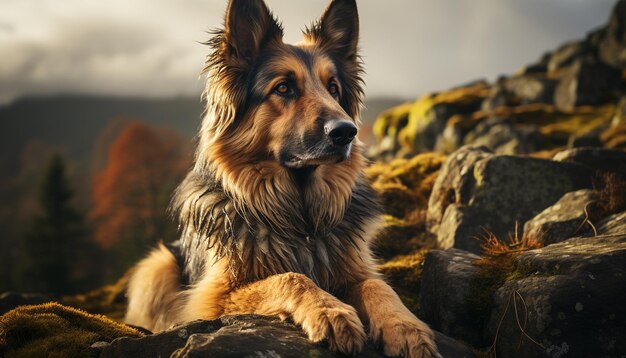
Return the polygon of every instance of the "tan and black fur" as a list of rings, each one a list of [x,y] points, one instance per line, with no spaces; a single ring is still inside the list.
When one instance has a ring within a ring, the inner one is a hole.
[[[371,241],[379,226],[380,214],[375,195],[363,175],[364,159],[360,142],[354,138],[362,98],[361,63],[357,53],[358,19],[355,0],[332,0],[318,22],[304,32],[304,40],[295,46],[282,43],[282,29],[261,0],[231,0],[227,10],[224,29],[216,32],[208,44],[213,49],[207,60],[206,114],[201,128],[194,166],[174,195],[173,208],[179,218],[182,234],[180,241],[169,247],[161,245],[136,266],[128,287],[129,306],[125,321],[157,332],[179,323],[197,319],[213,319],[223,315],[254,313],[289,317],[302,327],[313,342],[327,340],[333,350],[348,353],[358,353],[368,338],[383,345],[385,354],[413,357],[437,355],[431,330],[408,310],[389,286],[382,280],[370,249]],[[369,325],[369,334],[365,334],[363,322]]]

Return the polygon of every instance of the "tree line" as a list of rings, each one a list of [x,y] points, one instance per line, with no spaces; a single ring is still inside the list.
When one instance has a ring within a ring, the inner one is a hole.
[[[76,206],[73,186],[68,177],[66,162],[60,154],[53,154],[43,170],[39,184],[37,200],[38,211],[29,221],[17,248],[17,255],[9,267],[11,271],[9,287],[14,290],[58,294],[70,294],[84,291],[118,278],[153,245],[160,240],[169,241],[176,239],[177,235],[176,225],[167,212],[171,193],[186,172],[190,164],[189,143],[179,134],[172,130],[151,127],[138,121],[132,121],[122,128],[109,146],[105,164],[91,179],[91,198],[88,210],[81,212]]]

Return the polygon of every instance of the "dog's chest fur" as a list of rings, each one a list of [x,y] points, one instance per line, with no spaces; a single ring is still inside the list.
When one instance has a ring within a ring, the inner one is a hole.
[[[245,207],[237,206],[224,192],[219,184],[190,175],[180,187],[178,195],[183,197],[180,207],[181,222],[185,224],[181,239],[181,251],[184,275],[190,285],[200,280],[207,267],[219,260],[227,260],[228,272],[235,286],[265,278],[271,275],[288,272],[304,273],[322,288],[331,291],[341,291],[348,283],[356,281],[361,275],[374,269],[371,262],[363,262],[361,252],[369,249],[366,234],[370,233],[371,225],[379,215],[373,190],[364,182],[357,182],[342,220],[339,224],[322,232],[307,232],[306,228],[295,228],[290,232],[278,234],[266,223],[246,213]],[[361,272],[344,272],[348,268],[361,267]]]

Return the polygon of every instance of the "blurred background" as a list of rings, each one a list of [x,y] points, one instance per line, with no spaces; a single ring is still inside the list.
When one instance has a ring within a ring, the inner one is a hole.
[[[85,291],[117,279],[158,240],[176,240],[176,227],[165,211],[172,191],[189,168],[202,110],[200,95],[204,82],[199,76],[208,49],[199,43],[208,39],[207,31],[221,25],[226,0],[148,1],[97,1],[3,0],[0,4],[0,252],[0,290],[34,291],[67,294]],[[361,140],[370,141],[371,125],[379,112],[422,95],[481,79],[490,81],[540,59],[544,53],[568,41],[585,37],[589,31],[606,24],[615,0],[487,0],[387,1],[359,0],[362,54],[366,65],[366,99]],[[285,26],[287,42],[297,42],[302,28],[321,14],[327,1],[270,0],[266,1]]]

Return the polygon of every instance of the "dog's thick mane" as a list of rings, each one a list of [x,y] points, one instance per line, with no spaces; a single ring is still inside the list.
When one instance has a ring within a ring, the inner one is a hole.
[[[254,122],[245,120],[250,113],[247,95],[252,75],[244,70],[245,64],[234,63],[227,58],[231,49],[226,41],[227,29],[215,31],[212,39],[207,43],[211,49],[204,72],[209,79],[203,96],[207,104],[195,160],[195,166],[174,194],[172,207],[177,214],[182,232],[182,255],[185,262],[184,273],[191,284],[199,280],[207,265],[226,258],[234,284],[241,284],[285,272],[299,272],[307,275],[324,288],[345,286],[357,272],[337,274],[336,267],[355,267],[355,263],[341,261],[357,259],[346,252],[346,244],[354,247],[356,252],[366,249],[365,233],[372,230],[379,213],[374,193],[363,177],[362,170],[366,163],[359,144],[355,142],[350,158],[339,164],[323,165],[298,172],[284,167],[275,160],[264,157],[251,157],[250,153],[263,153],[261,140],[255,136]],[[335,49],[324,47],[324,32],[320,21],[305,30],[305,46],[315,51],[321,51],[333,58],[345,90],[340,105],[357,122],[362,98],[361,62],[356,53],[343,48],[343,58],[336,57]],[[262,26],[269,28],[263,41],[270,42],[282,37],[282,29],[269,13],[269,23]]]

